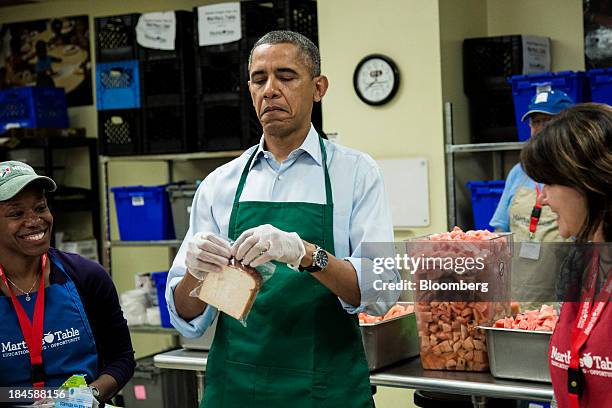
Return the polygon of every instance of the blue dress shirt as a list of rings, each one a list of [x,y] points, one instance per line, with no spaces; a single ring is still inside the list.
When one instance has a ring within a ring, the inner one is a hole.
[[[259,145],[250,148],[239,157],[216,169],[205,178],[198,188],[193,200],[189,229],[169,272],[166,296],[172,324],[186,337],[200,337],[216,317],[217,311],[213,306],[207,306],[203,314],[187,322],[177,315],[173,297],[174,289],[185,273],[185,257],[189,240],[198,232],[210,232],[228,239],[228,226],[237,187],[241,174],[251,154],[257,149],[240,201],[295,202],[309,202],[322,204],[326,203],[322,155],[316,130],[311,126],[309,133],[301,146],[290,153],[284,162],[278,163],[273,155],[264,149],[264,140],[262,136]],[[356,270],[361,296],[361,306],[354,307],[338,299],[348,313],[367,312],[371,314],[382,315],[399,298],[399,291],[375,291],[372,281],[397,282],[401,279],[397,271],[386,271],[379,275],[372,273],[369,267],[362,274],[361,242],[393,242],[393,232],[390,211],[381,174],[375,161],[368,155],[325,140],[328,168],[332,185],[334,206],[333,217],[335,256],[350,261]]]

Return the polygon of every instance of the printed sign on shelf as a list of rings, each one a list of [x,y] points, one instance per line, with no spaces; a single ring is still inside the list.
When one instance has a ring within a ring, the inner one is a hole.
[[[175,50],[176,26],[176,17],[174,11],[168,12],[158,12],[141,14],[136,27],[137,40],[138,44],[146,48],[165,50]]]
[[[522,35],[523,55],[523,74],[527,74],[545,72],[549,72],[551,68],[550,38],[545,37]]]
[[[240,2],[230,2],[198,7],[198,40],[200,46],[205,46],[223,44],[239,40],[242,36],[241,27],[241,19]]]

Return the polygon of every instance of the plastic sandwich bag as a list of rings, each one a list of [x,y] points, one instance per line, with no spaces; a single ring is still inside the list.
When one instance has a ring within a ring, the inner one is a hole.
[[[274,262],[267,262],[255,268],[243,265],[238,261],[232,259],[229,265],[224,268],[222,272],[218,273],[209,272],[205,275],[203,280],[191,291],[190,296],[199,298],[205,302],[239,321],[243,326],[247,327],[247,319],[256,297],[263,284],[273,276],[276,270],[276,266]],[[245,284],[241,279],[239,284],[236,284],[238,280],[233,278],[238,274],[247,274],[253,276],[252,283],[247,280]]]

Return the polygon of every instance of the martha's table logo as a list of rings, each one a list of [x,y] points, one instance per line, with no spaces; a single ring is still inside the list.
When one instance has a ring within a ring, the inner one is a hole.
[[[80,330],[71,327],[62,330],[50,331],[44,334],[42,340],[42,350],[45,350],[49,348],[53,349],[58,347],[62,347],[80,340]],[[15,342],[8,341],[6,342],[0,342],[0,352],[2,358],[6,358],[13,357],[25,354],[29,354],[29,350],[25,341]]]
[[[583,371],[588,374],[612,378],[612,360],[607,356],[596,355],[591,352],[582,354],[582,356],[579,360],[580,366]],[[562,369],[567,370],[569,366],[571,358],[571,353],[570,349],[565,352],[560,352],[556,346],[552,346],[550,357],[551,365]]]

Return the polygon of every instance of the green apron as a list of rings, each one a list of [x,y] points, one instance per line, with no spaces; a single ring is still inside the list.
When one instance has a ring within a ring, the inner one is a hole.
[[[348,315],[333,293],[307,272],[298,272],[276,261],[276,270],[273,276],[263,284],[248,318],[246,327],[227,315],[220,313],[215,337],[209,355],[206,371],[206,389],[201,407],[212,408],[288,408],[342,407],[363,408],[373,406],[368,370],[356,315]],[[323,140],[319,137],[325,178],[326,204],[295,202],[239,202],[255,152],[251,156],[242,173],[233,204],[228,235],[234,241],[244,230],[269,223],[284,231],[297,232],[301,238],[334,253],[332,190],[326,163],[327,157]]]

